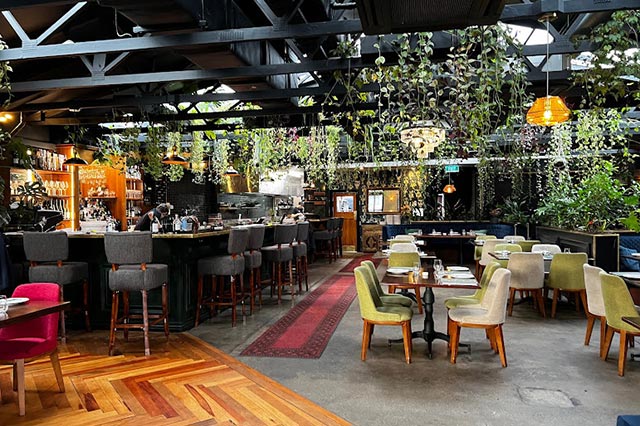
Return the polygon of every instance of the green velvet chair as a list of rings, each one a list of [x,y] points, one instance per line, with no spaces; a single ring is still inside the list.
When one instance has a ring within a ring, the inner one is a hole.
[[[403,338],[405,357],[406,363],[411,363],[412,342],[411,329],[411,320],[414,312],[409,308],[400,306],[384,305],[375,290],[373,281],[366,266],[360,266],[355,268],[354,272],[361,315],[363,322],[363,330],[361,354],[361,360],[366,361],[367,350],[370,346],[370,342],[374,329],[375,325],[393,325],[402,327]]]
[[[502,267],[500,265],[497,261],[489,263],[484,270],[479,282],[480,289],[476,290],[474,294],[470,295],[453,297],[446,299],[444,303],[446,308],[450,309],[465,305],[471,305],[480,303],[486,291],[488,283],[496,270]]]
[[[482,254],[483,246],[477,244],[474,249],[475,271],[476,278],[480,276],[480,261]],[[485,241],[488,240],[494,240],[498,238],[493,235],[477,235],[475,239],[476,241],[481,240]]]
[[[392,250],[389,255],[388,262],[388,267],[391,268],[395,267],[408,268],[412,268],[415,263],[421,263],[421,259],[418,252],[396,252]],[[415,292],[419,315],[423,313],[423,304],[422,304],[420,287],[411,285],[409,286],[403,286],[401,283],[396,285],[391,285],[387,288],[390,294],[394,294],[397,289],[404,289],[408,290],[413,289]]]
[[[580,302],[581,300],[586,312],[587,305],[583,266],[588,260],[586,253],[556,253],[551,262],[549,275],[546,284],[546,290],[553,289],[553,293],[551,317],[555,319],[557,304],[558,300],[562,293],[571,293],[575,294],[576,311],[579,311]]]
[[[522,252],[522,247],[519,245],[515,243],[503,243],[499,244],[496,244],[494,248],[494,252],[503,251],[507,251],[511,253],[518,252]],[[508,264],[508,260],[497,260],[503,268],[507,268]]]
[[[619,344],[618,371],[618,376],[624,376],[628,346],[630,342],[635,336],[640,336],[640,331],[631,325],[624,322],[621,317],[639,317],[638,313],[635,308],[634,303],[626,284],[622,278],[601,272],[600,274],[607,327],[604,345],[604,359],[607,359],[614,333],[616,332],[620,333]]]
[[[539,244],[542,242],[539,240],[523,240],[521,241],[516,241],[515,243],[521,246],[523,252],[531,252],[532,250],[533,245]]]
[[[407,307],[411,307],[413,302],[410,298],[399,294],[386,294],[383,289],[378,278],[375,265],[372,261],[365,261],[361,262],[361,266],[366,266],[369,273],[372,281],[374,285],[374,289],[377,294],[380,298],[383,304],[388,305],[397,305]]]

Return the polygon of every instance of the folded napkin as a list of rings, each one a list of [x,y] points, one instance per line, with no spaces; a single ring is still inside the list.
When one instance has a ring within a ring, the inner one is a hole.
[[[474,279],[449,278],[444,278],[440,281],[445,285],[472,285],[477,284],[477,281]]]

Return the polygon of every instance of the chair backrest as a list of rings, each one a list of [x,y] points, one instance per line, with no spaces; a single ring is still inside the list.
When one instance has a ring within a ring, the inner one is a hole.
[[[411,242],[415,242],[415,238],[413,235],[399,234],[400,235],[396,235],[393,239],[389,240],[389,243],[392,244],[400,242],[404,242],[408,241]]]
[[[549,275],[547,283],[547,287],[568,290],[578,290],[585,289],[583,265],[587,263],[588,259],[586,253],[556,253],[551,262]]]
[[[418,252],[396,252],[392,251],[389,255],[388,262],[388,267],[413,267],[414,263],[420,262],[420,256]]]
[[[367,267],[363,266],[359,266],[354,269],[354,272],[358,297],[359,301],[361,316],[364,319],[375,317],[377,312],[377,308],[382,306],[381,300],[373,290],[372,292],[371,282]]]
[[[60,260],[66,260],[68,257],[68,237],[66,232],[62,231],[57,231],[53,232],[23,232],[23,244],[26,258],[30,261],[37,262],[54,262]]]
[[[297,224],[277,224],[274,228],[274,244],[288,244],[292,243],[295,239],[297,234]]]
[[[297,232],[296,241],[301,242],[306,242],[308,239],[310,224],[309,222],[300,222],[296,225],[298,225]]]
[[[542,253],[516,252],[510,255],[507,267],[511,272],[510,287],[520,289],[538,289],[543,287],[544,283],[544,261]]]
[[[515,243],[521,246],[523,252],[531,252],[533,246],[540,243],[540,240],[523,240],[519,241],[515,241],[517,242]],[[513,276],[512,279],[513,281]]]
[[[488,286],[485,294],[481,301],[481,307],[487,310],[483,323],[494,324],[500,324],[504,323],[506,316],[506,306],[509,290],[511,274],[509,270],[502,268],[498,268],[493,274]]]
[[[249,236],[247,244],[247,250],[260,250],[263,244],[265,234],[266,226],[262,224],[255,224],[247,226],[249,232]]]
[[[494,251],[507,251],[511,253],[522,252],[522,248],[520,245],[513,243],[503,243],[499,244],[495,244]]]
[[[389,249],[393,252],[418,252],[418,246],[411,242],[401,242],[403,243],[399,243],[393,244]]]
[[[36,338],[43,339],[42,346],[42,353],[53,350],[57,346],[58,323],[59,313],[57,312],[14,325],[0,328],[0,340],[24,338]],[[59,285],[54,283],[31,283],[17,286],[12,295],[14,297],[27,297],[32,301],[57,301],[61,300],[61,289]]]
[[[107,261],[112,264],[139,264],[152,262],[153,250],[152,233],[147,231],[143,232],[107,232],[104,237],[104,244]]]
[[[523,236],[517,235],[506,235],[508,236],[504,236],[503,239],[510,242],[521,241],[523,241],[527,239]]]
[[[486,240],[482,248],[482,253],[479,261],[480,265],[486,266],[491,262],[495,260],[489,253],[495,251],[495,246],[498,244],[502,244],[506,242],[505,240],[501,239],[490,239]]]
[[[546,251],[552,254],[561,253],[562,249],[558,245],[554,244],[534,244],[532,247],[531,251],[534,252],[544,252]]]
[[[332,232],[336,229],[337,223],[336,218],[330,217],[332,218],[329,218],[326,225],[326,229],[331,232]]]
[[[623,316],[637,317],[638,313],[635,308],[634,303],[627,286],[622,278],[602,272],[601,274],[602,292],[605,310],[607,325],[619,329],[634,331],[638,331],[621,320]]]
[[[344,218],[342,217],[337,217],[335,221],[335,227],[337,231],[342,231],[344,222]]]
[[[480,260],[482,253],[483,246],[478,245],[474,247],[474,260]],[[492,239],[497,239],[497,237],[493,235],[476,235],[475,241],[476,240],[484,240],[484,241]]]
[[[497,239],[497,237],[493,235],[476,235],[476,240],[484,240]]]
[[[368,260],[361,262],[361,266],[365,266],[370,278],[373,284],[373,288],[374,288],[377,295],[380,296],[384,295],[384,292],[381,286],[377,273],[375,266],[373,262]]]
[[[227,247],[227,253],[231,255],[240,254],[244,253],[246,249],[249,238],[249,229],[245,227],[231,227]]]
[[[587,309],[592,315],[599,316],[605,316],[604,302],[602,294],[602,285],[600,273],[605,271],[598,267],[585,264],[583,266],[585,286],[587,298]]]
[[[484,268],[479,284],[481,288],[475,291],[474,298],[480,301],[483,299],[487,289],[490,281],[494,273],[503,266],[499,262],[495,261],[490,263]]]

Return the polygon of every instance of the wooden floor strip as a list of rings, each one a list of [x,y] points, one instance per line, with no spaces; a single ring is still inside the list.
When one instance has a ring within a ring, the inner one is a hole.
[[[11,366],[0,367],[0,425],[26,425],[59,424],[65,426],[119,425],[233,425],[348,425],[349,423],[219,350],[186,333],[171,335],[168,341],[152,339],[152,355],[146,358],[140,353],[139,342],[118,342],[122,355],[107,356],[108,334],[103,331],[70,335],[67,344],[59,344],[60,356],[66,391],[60,394],[49,359],[38,361],[26,365],[26,416],[18,417],[17,398],[12,389]]]

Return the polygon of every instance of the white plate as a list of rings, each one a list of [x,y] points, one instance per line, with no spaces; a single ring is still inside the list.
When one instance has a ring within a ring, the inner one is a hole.
[[[392,274],[399,275],[408,274],[409,270],[410,269],[400,268],[396,268],[392,267],[387,269],[387,273]]]
[[[456,273],[451,273],[446,275],[448,276],[455,279],[474,279],[475,277],[474,275],[470,273],[465,273],[460,272]]]
[[[469,269],[468,267],[458,266],[448,266],[446,269],[449,271],[469,271]]]
[[[25,297],[15,297],[13,298],[7,298],[7,303],[9,306],[21,304],[25,303],[29,301],[29,298]]]

